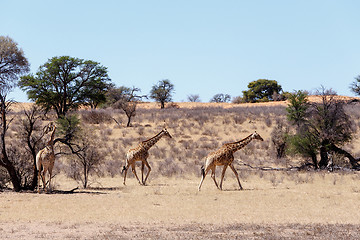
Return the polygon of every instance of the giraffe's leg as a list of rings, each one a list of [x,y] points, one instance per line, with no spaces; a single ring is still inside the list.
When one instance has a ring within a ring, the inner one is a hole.
[[[38,170],[37,173],[38,174],[37,179],[37,183],[38,193],[40,193],[40,184],[41,170]]]
[[[48,183],[48,188],[51,193],[52,189],[51,183],[52,173],[52,168],[49,168],[48,171],[49,175],[48,173],[49,177],[49,181],[48,179],[49,185]]]
[[[211,168],[208,167],[205,171],[204,166],[201,167],[202,176],[198,189],[199,192],[200,190],[200,189],[205,178],[207,174]]]
[[[222,185],[225,173],[228,166],[226,163],[223,168],[220,182],[220,190],[222,190]]]
[[[123,169],[124,173],[124,176],[123,185],[127,185],[125,183],[127,174],[128,166]]]
[[[142,160],[141,167],[141,173],[142,177],[141,175],[142,184],[145,185],[144,182],[144,167],[145,165],[143,161]]]
[[[132,165],[131,163],[132,171],[134,174],[140,185],[142,184],[139,179],[136,172],[135,167],[135,161]]]
[[[243,189],[240,182],[238,174],[234,166],[233,165],[232,163],[230,166],[230,167],[234,173],[237,179],[239,186],[240,190],[244,190]]]
[[[148,177],[150,173],[151,169],[150,165],[148,163],[146,159],[144,162],[148,169],[148,170],[147,174],[143,183],[143,185],[145,185]]]
[[[42,172],[41,171],[41,176],[43,184],[43,188],[46,192],[46,187],[45,176],[46,172],[44,168]]]
[[[212,170],[211,168],[212,171],[211,176],[214,181],[215,184],[218,189],[219,189],[218,183],[217,183],[215,175],[215,166]]]
[[[127,160],[127,165],[123,167],[122,174],[124,171],[124,178],[123,185],[127,185],[125,184],[128,168],[129,170],[130,165],[128,161]]]

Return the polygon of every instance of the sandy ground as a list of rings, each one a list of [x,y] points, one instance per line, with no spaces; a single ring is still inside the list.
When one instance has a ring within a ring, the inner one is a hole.
[[[180,179],[159,177],[150,181],[148,186],[139,186],[134,178],[127,179],[127,185],[123,187],[121,178],[100,179],[97,187],[87,190],[76,190],[70,194],[65,191],[70,190],[77,184],[58,175],[56,180],[65,184],[59,186],[50,194],[4,192],[0,194],[0,230],[2,239],[41,239],[46,238],[59,239],[128,239],[136,237],[142,239],[165,239],[172,238],[185,239],[232,238],[297,238],[334,238],[355,239],[360,237],[360,194],[359,175],[355,173],[345,174],[330,173],[325,174],[303,173],[294,180],[288,180],[288,176],[278,172],[277,181],[271,181],[256,176],[248,177],[243,183],[244,191],[236,191],[236,179],[228,172],[223,191],[217,190],[210,177],[206,178],[201,191],[197,191],[199,179],[195,177]]]

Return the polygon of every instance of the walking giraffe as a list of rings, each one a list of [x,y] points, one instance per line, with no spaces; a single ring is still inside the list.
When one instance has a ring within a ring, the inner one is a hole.
[[[217,188],[222,189],[222,184],[226,169],[229,165],[236,177],[241,191],[243,189],[240,182],[237,172],[233,164],[234,157],[233,153],[239,150],[249,144],[253,139],[257,139],[263,141],[262,137],[255,131],[254,133],[243,139],[237,142],[224,144],[220,149],[211,153],[206,157],[205,162],[205,166],[201,166],[202,177],[198,189],[200,191],[201,186],[207,174],[210,169],[212,171],[211,175]],[[216,166],[220,166],[222,165],[224,166],[222,172],[220,183],[220,188],[218,185],[215,178],[215,170]]]
[[[166,137],[172,138],[168,131],[165,128],[153,137],[140,143],[137,147],[128,150],[126,154],[126,159],[127,165],[123,167],[122,173],[125,171],[123,184],[125,185],[126,177],[128,168],[131,166],[132,167],[132,171],[137,179],[140,185],[145,185],[148,177],[151,170],[151,168],[147,160],[149,153],[148,154],[149,149],[159,141],[163,136],[168,136]],[[135,163],[136,161],[140,161],[142,162],[141,169],[141,174],[142,176],[141,183],[136,173],[135,167]],[[144,169],[145,164],[148,169],[147,176],[146,174],[145,181],[143,177]]]
[[[43,187],[45,190],[46,184],[45,179],[45,175],[48,170],[49,174],[49,185],[50,187],[52,171],[54,165],[55,159],[54,148],[53,150],[54,143],[54,139],[56,127],[54,123],[52,121],[47,127],[46,132],[48,132],[52,131],[50,139],[47,143],[45,147],[38,152],[36,156],[36,165],[38,173],[38,179],[37,184],[38,192],[40,192],[40,176],[41,178],[43,183]]]

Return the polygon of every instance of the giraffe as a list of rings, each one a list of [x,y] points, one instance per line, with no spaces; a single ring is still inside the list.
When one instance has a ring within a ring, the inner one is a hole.
[[[48,170],[49,174],[49,185],[50,187],[52,171],[54,165],[55,159],[54,148],[54,139],[56,128],[55,124],[52,121],[47,127],[46,132],[48,132],[52,131],[50,139],[47,143],[45,147],[38,152],[36,156],[36,165],[38,173],[38,183],[37,181],[38,194],[40,191],[40,176],[41,178],[43,183],[43,187],[45,190],[46,184],[45,179],[45,175]]]
[[[237,172],[233,164],[234,157],[233,153],[239,150],[249,144],[253,139],[257,139],[263,141],[262,137],[255,131],[254,133],[243,139],[237,142],[229,143],[225,144],[218,150],[211,153],[206,157],[205,162],[205,167],[204,164],[201,168],[202,176],[198,189],[200,191],[201,186],[207,174],[210,170],[212,171],[211,176],[215,183],[216,187],[222,190],[222,184],[226,169],[227,169],[228,165],[234,173],[237,179],[239,186],[240,190],[243,189],[240,182]],[[219,187],[217,183],[215,177],[215,170],[216,166],[220,166],[223,165],[223,168]]]
[[[153,137],[147,140],[143,141],[136,147],[128,150],[126,154],[126,159],[127,165],[123,167],[122,172],[122,173],[125,171],[123,184],[125,185],[126,177],[128,168],[131,166],[132,170],[140,185],[145,185],[148,177],[151,170],[151,168],[147,160],[149,154],[148,152],[150,148],[154,145],[164,136],[171,138],[173,137],[169,134],[169,133],[165,127],[163,130]],[[141,161],[141,172],[142,176],[141,183],[136,173],[135,166],[135,162],[137,161]],[[144,181],[144,168],[145,164],[148,169],[147,175],[146,176]]]

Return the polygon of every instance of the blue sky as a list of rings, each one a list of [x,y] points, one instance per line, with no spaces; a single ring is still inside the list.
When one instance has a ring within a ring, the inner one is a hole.
[[[278,81],[285,91],[302,90],[314,91],[322,85],[333,89],[342,95],[355,96],[348,87],[360,73],[360,1],[352,0],[227,0],[115,0],[111,1],[73,0],[53,1],[27,0],[19,1],[1,0],[1,12],[0,35],[10,36],[19,44],[31,64],[31,72],[35,73],[50,57],[67,55],[96,61],[108,68],[109,76],[116,85],[135,86],[140,88],[143,94],[148,94],[152,86],[160,80],[169,79],[175,86],[174,101],[186,101],[189,94],[199,94],[202,101],[207,102],[216,93],[226,93],[233,97],[241,95],[249,82],[262,78]],[[26,93],[16,89],[10,96],[18,101],[27,101]]]

